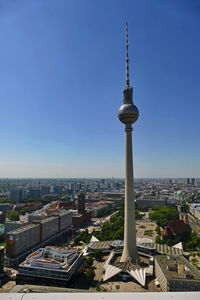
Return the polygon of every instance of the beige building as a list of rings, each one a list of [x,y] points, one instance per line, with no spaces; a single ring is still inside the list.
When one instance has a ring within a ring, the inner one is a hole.
[[[200,203],[192,203],[189,208],[189,212],[196,220],[200,221]]]
[[[181,255],[172,255],[168,256],[155,256],[155,275],[160,284],[161,288],[163,292],[172,291],[200,291],[200,272],[185,258]]]
[[[167,202],[166,197],[158,197],[150,196],[146,196],[144,197],[138,198],[136,201],[136,203],[138,207],[139,208],[144,206],[150,208],[154,206],[166,206],[167,204]]]

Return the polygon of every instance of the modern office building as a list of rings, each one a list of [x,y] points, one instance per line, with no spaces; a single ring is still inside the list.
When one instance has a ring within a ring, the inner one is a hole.
[[[16,188],[18,189],[14,189],[10,190],[9,197],[12,202],[22,202],[25,198],[25,190],[21,188]]]
[[[6,212],[12,209],[10,203],[0,203],[0,211],[5,212]]]
[[[32,199],[39,199],[41,196],[41,191],[39,187],[33,187],[29,189],[29,198]]]
[[[150,208],[154,206],[166,206],[167,204],[167,202],[166,197],[159,197],[147,196],[149,197],[144,196],[144,197],[139,198],[136,200],[136,204],[138,208],[145,206],[146,207]]]
[[[31,249],[32,247],[40,242],[40,228],[39,224],[35,225],[33,224],[29,224],[31,225],[23,226],[7,233],[6,238],[6,251],[7,257],[11,257],[12,258],[16,257],[21,253],[27,249]]]
[[[40,189],[40,194],[41,196],[50,194],[50,186],[41,186]]]
[[[19,274],[17,277],[18,280],[32,281],[41,280],[53,281],[53,282],[57,281],[66,283],[71,277],[73,275],[79,270],[83,262],[82,253],[78,253],[78,249],[74,248],[64,248],[58,247],[48,246],[44,248],[40,248],[26,257],[25,261],[19,265]]]
[[[61,185],[57,185],[55,186],[54,187],[54,194],[62,194],[63,191],[63,187]]]

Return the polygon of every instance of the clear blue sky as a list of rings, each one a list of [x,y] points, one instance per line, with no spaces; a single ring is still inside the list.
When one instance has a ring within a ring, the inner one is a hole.
[[[200,140],[199,136],[200,110],[200,5],[198,0],[78,0],[71,1],[64,0],[0,0],[0,126],[0,177],[124,177],[124,129],[117,117],[117,111],[123,100],[122,91],[125,85],[124,22],[129,21],[130,65],[131,83],[134,89],[134,101],[140,112],[140,118],[134,126],[133,139],[135,177],[199,177],[200,155]]]

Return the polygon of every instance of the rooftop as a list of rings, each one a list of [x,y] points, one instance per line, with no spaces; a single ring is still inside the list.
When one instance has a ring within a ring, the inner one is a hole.
[[[15,229],[14,230],[9,232],[8,234],[11,235],[16,234],[20,232],[26,231],[26,230],[34,227],[38,225],[32,224],[27,224],[29,225],[25,225],[19,228]]]
[[[137,246],[146,248],[158,250],[157,251],[162,254],[163,253],[170,255],[172,255],[183,254],[183,250],[168,246],[164,244],[159,244],[152,242],[147,241],[147,239],[137,239]],[[118,241],[96,241],[94,242],[89,243],[88,247],[91,249],[103,249],[109,249],[109,247],[111,251],[111,246],[116,242],[116,245],[118,245],[122,247],[124,241],[120,241],[123,243],[118,243],[120,242]]]
[[[160,266],[164,274],[168,280],[179,280],[192,281],[197,280],[195,281],[200,281],[200,272],[185,258],[181,255],[173,255],[169,256],[156,256],[156,259]]]

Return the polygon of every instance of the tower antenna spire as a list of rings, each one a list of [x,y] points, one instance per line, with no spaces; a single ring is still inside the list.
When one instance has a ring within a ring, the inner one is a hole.
[[[126,31],[125,29],[126,33],[126,88],[129,88],[130,87],[129,76],[129,63],[128,48],[128,23],[126,20]]]

